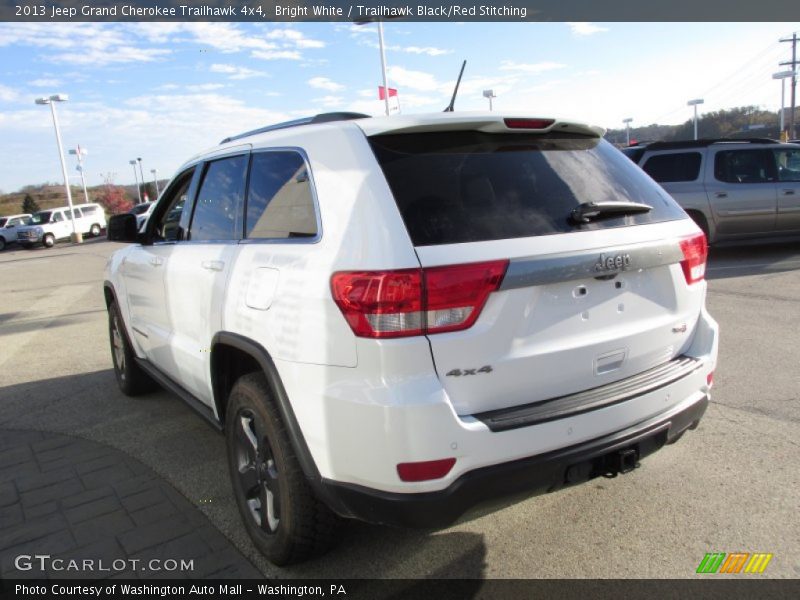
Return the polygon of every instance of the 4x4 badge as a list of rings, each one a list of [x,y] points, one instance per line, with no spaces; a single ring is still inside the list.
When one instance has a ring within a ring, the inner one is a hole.
[[[608,256],[605,254],[601,254],[598,260],[595,264],[595,270],[600,271],[604,271],[622,269],[626,269],[630,266],[631,260],[630,254],[618,254],[614,256]]]
[[[480,368],[466,369],[463,370],[459,369],[454,369],[445,374],[447,376],[458,377],[462,376],[475,375],[479,373],[491,373],[493,370],[491,366],[487,365]]]

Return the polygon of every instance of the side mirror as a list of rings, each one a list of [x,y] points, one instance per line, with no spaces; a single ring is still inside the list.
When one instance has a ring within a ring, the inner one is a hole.
[[[108,219],[107,232],[107,240],[112,241],[134,243],[139,242],[139,236],[137,226],[136,216],[131,214],[126,213],[112,216]]]

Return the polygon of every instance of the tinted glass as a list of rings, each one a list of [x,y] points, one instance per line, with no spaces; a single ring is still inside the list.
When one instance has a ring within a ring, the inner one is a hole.
[[[697,180],[700,171],[701,159],[701,154],[697,152],[689,152],[685,153],[677,153],[663,154],[650,157],[646,162],[643,168],[656,182],[687,182]]]
[[[75,213],[75,219],[80,218],[82,217],[82,213],[80,209],[76,208],[74,209]],[[67,210],[64,214],[65,214],[66,219],[68,219],[68,220],[72,218],[72,211]]]
[[[774,181],[772,173],[774,166],[772,155],[768,150],[727,150],[717,152],[715,159],[715,178],[720,181],[731,183],[760,183]]]
[[[370,139],[372,147],[386,177],[412,239],[415,245],[432,245],[524,237],[634,225],[683,218],[684,213],[665,192],[619,151],[607,142],[593,137],[573,135],[489,134],[477,132],[436,132],[432,133],[378,136]],[[579,204],[594,201],[626,201],[649,204],[654,208],[649,212],[597,220],[585,225],[574,225],[569,218],[572,210]]]
[[[778,177],[778,181],[791,181],[795,182],[800,181],[800,148],[795,149],[779,150],[774,151],[777,165]]]
[[[167,205],[155,226],[154,241],[179,241],[184,238],[180,226],[180,221],[183,209],[186,203],[194,168],[180,175],[165,193],[160,202],[166,203]]]
[[[86,216],[91,214],[95,214],[97,211],[97,206],[86,206],[81,208],[82,211],[85,217]]]
[[[629,158],[634,162],[638,164],[646,149],[643,145],[640,147],[626,147],[621,149],[621,152]]]
[[[52,218],[52,213],[48,211],[39,212],[34,214],[31,218],[31,224],[35,225],[49,223]]]
[[[57,213],[53,213],[52,220],[52,222],[60,222],[64,220],[64,215],[60,212],[55,212]]]
[[[246,230],[248,238],[285,238],[314,237],[317,233],[317,223],[308,171],[302,156],[296,152],[286,151],[253,153],[246,213]]]
[[[193,241],[212,240],[229,240],[240,239],[237,214],[242,204],[248,156],[243,155],[217,160],[208,164],[197,198],[191,225],[189,239]]]

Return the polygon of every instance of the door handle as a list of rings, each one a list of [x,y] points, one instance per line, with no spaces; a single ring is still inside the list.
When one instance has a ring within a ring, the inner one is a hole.
[[[222,271],[225,265],[223,261],[212,260],[210,261],[203,261],[201,264],[202,268],[212,271]]]
[[[715,195],[718,198],[725,198],[729,195],[725,192],[716,192]]]
[[[163,258],[162,258],[158,256],[154,256],[152,257],[151,257],[149,263],[153,266],[157,267],[162,265],[163,263]]]
[[[783,195],[794,195],[795,193],[796,192],[792,189],[785,189],[783,190],[782,191]]]

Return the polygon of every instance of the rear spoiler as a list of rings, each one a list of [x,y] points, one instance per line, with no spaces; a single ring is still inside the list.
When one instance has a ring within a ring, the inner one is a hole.
[[[580,134],[596,137],[601,137],[606,133],[604,128],[589,125],[581,122],[528,116],[491,113],[436,113],[427,115],[408,115],[374,118],[354,121],[355,125],[361,128],[368,137],[379,135],[468,130],[488,133],[531,132],[539,133],[564,132]],[[540,123],[534,128],[508,126],[508,122],[517,123],[527,121]],[[544,127],[541,123],[548,123]]]

